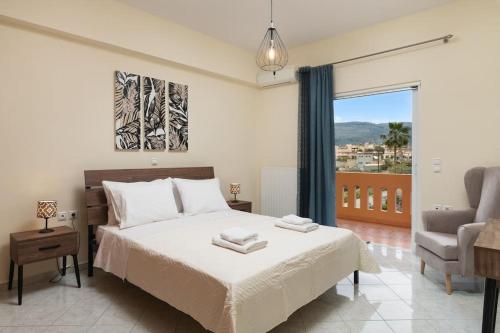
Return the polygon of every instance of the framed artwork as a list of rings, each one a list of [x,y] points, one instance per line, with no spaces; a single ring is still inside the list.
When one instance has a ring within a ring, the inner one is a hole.
[[[115,147],[118,150],[139,150],[141,146],[140,141],[141,135],[140,112],[140,76],[125,72],[115,71],[114,90]]]
[[[148,77],[143,77],[143,88],[144,92],[143,107],[144,131],[144,150],[166,150],[166,128],[165,105],[165,81]]]
[[[188,150],[188,86],[186,85],[169,82],[169,96],[169,151],[173,151],[184,152]]]

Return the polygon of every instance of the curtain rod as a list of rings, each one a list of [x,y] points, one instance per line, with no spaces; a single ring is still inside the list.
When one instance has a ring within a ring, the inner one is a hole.
[[[449,34],[444,36],[428,40],[423,41],[394,48],[369,54],[339,61],[331,63],[329,64],[332,65],[336,65],[344,63],[362,59],[387,53],[388,53],[400,50],[417,46],[434,42],[442,40],[444,43],[448,43],[449,40],[455,36],[453,34]]]

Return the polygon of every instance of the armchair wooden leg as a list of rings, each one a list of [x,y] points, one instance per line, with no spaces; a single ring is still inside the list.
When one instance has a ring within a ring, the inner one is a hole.
[[[423,259],[421,259],[420,264],[420,273],[423,274],[424,274],[425,269],[425,265],[426,265]]]
[[[452,288],[451,275],[450,273],[446,273],[446,277],[445,281],[447,294],[450,295],[452,294]]]

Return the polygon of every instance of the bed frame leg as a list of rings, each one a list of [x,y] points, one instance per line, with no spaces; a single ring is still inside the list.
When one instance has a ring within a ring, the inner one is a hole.
[[[93,259],[94,261],[93,254],[93,246],[94,236],[93,225],[88,225],[88,276],[91,277],[93,276]]]
[[[354,284],[359,284],[359,272],[360,271],[356,270],[354,272]]]

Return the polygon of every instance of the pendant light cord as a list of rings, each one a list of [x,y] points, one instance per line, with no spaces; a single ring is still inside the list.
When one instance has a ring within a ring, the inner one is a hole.
[[[271,8],[270,7],[271,11],[270,9],[271,17],[271,23],[273,23],[273,0],[270,0],[270,4]]]

